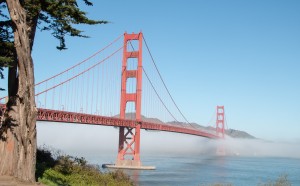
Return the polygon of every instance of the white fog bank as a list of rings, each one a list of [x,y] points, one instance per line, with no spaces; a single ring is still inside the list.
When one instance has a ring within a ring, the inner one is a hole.
[[[173,155],[177,154],[184,155],[215,155],[220,151],[229,156],[245,156],[268,157],[283,157],[300,158],[300,140],[286,142],[274,141],[269,141],[257,139],[235,139],[227,137],[225,140],[216,140],[208,139],[196,136],[164,132],[151,132],[142,130],[141,135],[141,155],[145,154],[160,155],[160,154]],[[116,157],[117,153],[118,139],[118,128],[103,126],[54,123],[38,122],[37,126],[38,134],[38,146],[47,146],[75,156],[94,156],[106,154]]]

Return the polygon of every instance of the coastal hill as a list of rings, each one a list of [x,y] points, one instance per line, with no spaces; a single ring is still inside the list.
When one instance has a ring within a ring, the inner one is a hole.
[[[233,138],[254,139],[255,139],[255,137],[244,131],[237,130],[233,129],[226,129],[225,131],[226,135],[227,135]],[[167,122],[167,124],[174,125],[189,126],[193,126],[194,128],[198,128],[206,130],[214,130],[216,129],[211,126],[205,126],[195,123],[189,123],[174,121],[170,121],[172,122]],[[141,115],[143,121],[157,123],[163,123],[162,121],[156,118],[148,118],[142,115],[142,117]],[[125,118],[128,119],[134,119],[135,117],[134,113],[126,113]],[[114,117],[119,117],[119,115],[115,115]]]
[[[244,131],[237,130],[233,129],[227,129],[225,132],[227,135],[233,138],[237,138],[252,139],[256,139],[255,137]]]

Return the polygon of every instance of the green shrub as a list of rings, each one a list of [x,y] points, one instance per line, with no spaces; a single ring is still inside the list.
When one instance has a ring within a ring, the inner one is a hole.
[[[291,186],[291,183],[288,181],[287,176],[287,175],[281,175],[275,182],[271,182],[260,184],[258,185],[261,186]]]
[[[41,150],[39,149],[37,153],[37,163],[36,176],[38,179],[38,181],[46,185],[55,186],[61,185],[66,186],[73,186],[98,185],[117,186],[121,185],[128,186],[133,185],[133,183],[130,179],[128,175],[118,170],[114,172],[104,173],[101,172],[99,166],[93,165],[89,165],[83,157],[79,158],[66,155],[60,155],[55,159],[53,158],[52,153],[48,150],[43,149]]]

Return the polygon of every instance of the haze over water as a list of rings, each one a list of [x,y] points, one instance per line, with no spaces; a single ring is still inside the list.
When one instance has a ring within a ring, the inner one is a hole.
[[[235,185],[256,185],[260,183],[265,183],[269,181],[275,181],[280,175],[287,175],[290,182],[294,185],[300,185],[300,141],[268,141],[257,139],[253,140],[249,139],[236,139],[228,138],[224,141],[217,141],[194,136],[162,132],[150,132],[142,131],[141,152],[141,158],[143,165],[155,165],[157,169],[153,171],[126,171],[138,185],[192,185],[222,183],[229,183]],[[38,122],[38,142],[39,146],[43,145],[60,150],[64,153],[72,155],[85,157],[91,163],[100,165],[106,163],[114,163],[117,155],[118,131],[116,128],[112,127],[65,124],[50,123]],[[226,156],[219,156],[215,154],[219,150],[226,150]],[[85,132],[81,133],[84,126]]]
[[[289,158],[261,157],[224,156],[210,156],[193,154],[195,155],[183,155],[173,154],[172,156],[168,155],[149,155],[144,157],[144,163],[157,165],[157,169],[153,171],[126,171],[138,185],[190,185],[194,185],[223,183],[241,186],[246,185],[255,185],[277,180],[282,175],[288,175],[288,180],[294,185],[300,185],[300,180],[299,176],[300,172],[299,167],[300,163],[300,159]],[[98,159],[103,160],[100,157]]]

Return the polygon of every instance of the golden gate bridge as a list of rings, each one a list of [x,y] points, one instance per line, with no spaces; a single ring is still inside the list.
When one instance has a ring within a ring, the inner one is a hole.
[[[86,59],[63,71],[47,79],[35,84],[35,95],[38,113],[37,118],[38,121],[58,122],[91,125],[101,125],[119,127],[119,136],[118,152],[116,164],[110,167],[139,169],[143,168],[140,158],[140,141],[141,137],[140,133],[140,129],[172,132],[193,135],[214,139],[223,139],[225,134],[224,123],[225,125],[225,117],[224,106],[216,106],[216,115],[215,126],[207,129],[195,124],[191,124],[187,119],[174,100],[164,81],[143,35],[143,33],[132,34],[124,33],[118,37],[109,44]],[[2,118],[6,108],[6,105],[2,103],[0,106],[0,117]],[[147,53],[143,54],[143,44],[145,44]],[[8,97],[1,97],[0,101],[7,101]]]

